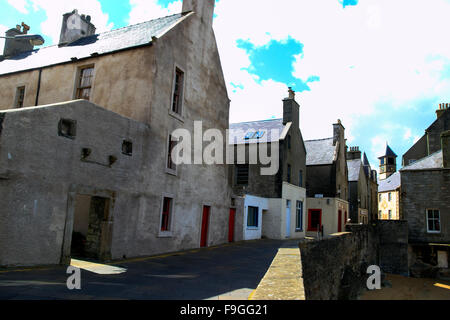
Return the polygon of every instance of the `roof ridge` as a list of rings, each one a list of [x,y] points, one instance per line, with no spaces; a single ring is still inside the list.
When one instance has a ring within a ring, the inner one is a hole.
[[[309,140],[305,140],[304,142],[320,141],[321,141],[333,139],[333,137],[328,137],[330,138],[315,139]]]

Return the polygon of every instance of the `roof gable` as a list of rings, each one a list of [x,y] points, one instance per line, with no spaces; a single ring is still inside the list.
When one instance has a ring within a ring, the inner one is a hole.
[[[161,18],[94,35],[82,38],[65,46],[54,45],[31,51],[22,53],[0,62],[0,74],[5,74],[29,70],[68,62],[77,59],[81,59],[88,58],[92,56],[105,54],[127,49],[152,44],[152,38],[162,36],[191,13],[181,13]]]

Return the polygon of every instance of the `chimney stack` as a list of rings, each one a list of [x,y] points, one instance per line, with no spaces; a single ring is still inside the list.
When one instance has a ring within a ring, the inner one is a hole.
[[[16,27],[6,31],[5,36],[6,37],[5,42],[3,56],[6,57],[11,57],[23,52],[32,51],[34,48],[33,44],[29,41],[24,40],[10,39],[13,37],[21,35],[26,35],[31,28],[22,21],[21,25],[16,25]]]
[[[299,111],[300,107],[299,105],[295,100],[295,93],[292,89],[290,86],[288,90],[289,96],[283,100],[283,123],[284,125],[289,122],[292,122],[294,127],[297,128],[299,127]]]
[[[333,146],[335,146],[338,141],[340,141],[345,144],[345,140],[344,136],[345,132],[345,129],[342,124],[340,119],[338,119],[336,124],[333,124]]]
[[[449,103],[441,103],[440,105],[439,103],[439,108],[440,109],[436,110],[437,118],[441,117],[443,113],[445,113],[449,108]]]
[[[192,11],[200,18],[202,23],[203,23],[208,27],[212,27],[213,17],[214,14],[215,0],[183,0],[182,9],[182,13]]]
[[[441,144],[443,160],[443,167],[446,168],[450,169],[450,130],[446,131],[441,133]]]
[[[352,160],[361,159],[361,151],[360,151],[358,146],[356,147],[350,147],[350,151],[347,151],[347,160]]]
[[[96,30],[95,26],[91,22],[91,17],[83,14],[81,15],[78,14],[78,10],[75,9],[71,12],[63,15],[63,19],[59,43],[59,46],[63,46],[71,43],[81,38],[89,36],[94,35]]]

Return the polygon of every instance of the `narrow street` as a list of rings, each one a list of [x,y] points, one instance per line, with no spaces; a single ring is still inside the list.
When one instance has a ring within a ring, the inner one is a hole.
[[[93,271],[81,270],[81,290],[69,290],[65,284],[70,275],[66,273],[66,267],[54,267],[38,269],[0,270],[0,300],[45,299],[79,299],[83,300],[110,299],[129,299],[170,300],[237,299],[246,300],[257,287],[270,266],[280,247],[295,247],[296,241],[259,240],[232,244],[216,247],[139,259],[132,259],[122,262],[105,265],[90,265]]]

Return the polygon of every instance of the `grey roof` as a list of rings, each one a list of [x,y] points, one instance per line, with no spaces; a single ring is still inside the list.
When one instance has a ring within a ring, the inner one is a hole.
[[[379,159],[385,157],[397,157],[397,156],[392,150],[389,146],[388,144],[386,147],[386,150],[385,155],[384,155],[380,157],[379,158]]]
[[[382,192],[393,191],[400,187],[401,183],[401,176],[400,172],[396,172],[386,179],[382,180],[378,180],[378,184],[379,184],[378,188],[378,192]]]
[[[441,150],[437,152],[436,152],[409,165],[402,168],[401,171],[414,170],[435,169],[442,168],[443,166],[443,157],[442,150]]]
[[[87,58],[96,53],[100,55],[139,46],[148,45],[152,42],[152,37],[157,37],[165,33],[185,17],[189,13],[181,13],[137,24],[114,30],[82,38],[66,46],[58,47],[58,44],[19,54],[13,57],[0,62],[0,74],[4,74],[16,72],[48,66],[62,63],[69,62],[74,58],[80,59]]]
[[[357,181],[359,180],[359,176],[362,164],[362,161],[359,159],[356,159],[352,160],[347,160],[348,172],[348,181]]]
[[[271,142],[278,141],[282,135],[283,130],[285,129],[285,125],[283,125],[283,119],[272,119],[268,120],[256,121],[250,122],[236,123],[230,124],[229,133],[229,140],[230,144],[247,144],[252,143]],[[244,139],[248,133],[255,133],[259,131],[264,133],[260,139]]]
[[[325,139],[313,140],[305,141],[305,145],[307,154],[306,161],[306,165],[323,165],[332,164],[335,156],[336,146],[333,146],[333,138],[327,138]]]

